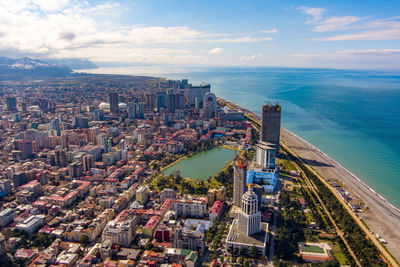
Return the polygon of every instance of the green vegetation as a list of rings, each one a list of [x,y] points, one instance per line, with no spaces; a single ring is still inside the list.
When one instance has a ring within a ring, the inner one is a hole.
[[[43,248],[48,247],[56,238],[57,237],[53,234],[49,235],[44,233],[33,234],[29,236],[29,235],[22,231],[16,230],[11,231],[8,229],[4,231],[3,230],[3,234],[6,238],[13,237],[18,237],[22,239],[17,243],[16,248],[16,249],[21,248],[32,248],[30,247]]]
[[[286,191],[282,191],[279,198],[279,207],[280,211],[277,218],[277,222],[278,228],[276,233],[275,242],[275,255],[276,259],[281,259],[287,261],[298,260],[296,255],[298,248],[298,242],[305,241],[305,236],[304,229],[308,226],[305,214],[301,209],[299,202],[292,196],[295,196],[294,190],[290,192]]]
[[[315,253],[324,253],[324,251],[321,247],[317,246],[309,245],[305,245],[302,247],[302,251],[306,252]]]
[[[292,191],[281,191],[279,199],[279,207],[280,211],[277,218],[277,225],[278,227],[275,240],[275,260],[276,266],[291,266],[292,262],[302,263],[302,259],[298,257],[298,242],[327,242],[319,237],[320,233],[332,233],[331,226],[328,224],[324,214],[320,210],[314,199],[314,197],[308,189],[304,187],[294,187]],[[349,256],[347,250],[343,249],[340,243],[340,238],[336,237],[328,241],[335,248],[336,255],[341,257],[326,266],[338,266],[339,262],[344,265],[349,264],[348,260]],[[307,212],[301,209],[299,199],[304,197],[307,207]],[[315,247],[316,252],[322,252],[320,247]],[[315,223],[315,228],[310,227],[311,223]]]
[[[89,243],[89,239],[88,236],[84,235],[82,235],[80,239],[80,243],[83,247],[87,247],[85,246]]]
[[[171,188],[182,193],[187,194],[203,195],[207,194],[208,188],[205,181],[195,179],[191,179],[181,178],[179,170],[170,175],[165,175],[162,173],[157,173],[153,174],[150,180],[151,184],[150,185],[152,189],[157,189],[155,190],[160,191],[166,188]]]
[[[336,222],[345,235],[346,240],[360,262],[364,266],[386,266],[385,262],[382,262],[379,254],[376,248],[372,242],[366,238],[363,231],[344,208],[334,194],[320,181],[318,177],[314,174],[301,162],[296,159],[297,163],[307,176],[313,181],[317,188],[320,196],[323,202],[329,211],[334,217]]]

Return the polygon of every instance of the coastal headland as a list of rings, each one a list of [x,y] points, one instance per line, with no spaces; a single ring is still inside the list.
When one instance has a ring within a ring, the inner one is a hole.
[[[335,181],[343,185],[344,189],[350,193],[364,204],[366,208],[362,212],[356,213],[352,211],[348,205],[342,202],[351,215],[366,233],[366,238],[370,238],[374,242],[377,247],[382,249],[384,254],[386,254],[383,246],[374,234],[378,234],[387,241],[386,248],[398,261],[400,258],[400,243],[397,241],[400,240],[400,210],[393,205],[353,174],[327,155],[298,136],[282,127],[281,132],[281,142],[287,147],[299,158],[318,175],[326,180]],[[256,120],[260,120],[260,116],[232,102],[219,98],[218,101],[223,102],[250,115]],[[392,266],[398,266],[398,263],[392,262]],[[390,258],[390,255],[385,255],[386,258]]]

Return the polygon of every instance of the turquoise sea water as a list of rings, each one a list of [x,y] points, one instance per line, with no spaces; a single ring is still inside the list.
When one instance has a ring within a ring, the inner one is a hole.
[[[179,77],[185,77],[194,83],[211,83],[211,89],[216,95],[233,101],[259,114],[261,110],[261,105],[267,102],[279,102],[282,106],[282,122],[283,126],[306,140],[323,151],[352,172],[395,205],[400,207],[400,135],[400,75],[362,71],[352,71],[309,69],[244,68],[217,68],[183,74]],[[179,78],[176,74],[172,78]]]
[[[179,170],[182,177],[193,178],[205,180],[209,177],[214,175],[221,170],[223,166],[233,159],[235,153],[234,150],[223,148],[213,148],[213,149],[195,154],[194,156],[187,158],[175,164],[168,168],[163,172],[166,174],[171,174],[175,171]]]
[[[368,71],[354,71],[311,69],[267,68],[214,68],[182,69],[172,71],[159,69],[151,74],[151,68],[145,72],[140,68],[128,69],[123,70],[115,70],[115,73],[128,74],[144,74],[165,77],[169,79],[179,79],[188,78],[192,84],[211,83],[211,91],[218,96],[235,102],[259,114],[261,110],[261,105],[267,102],[279,102],[282,106],[282,123],[284,127],[298,135],[320,149],[341,164],[398,207],[400,207],[400,177],[399,173],[400,157],[400,74]],[[95,72],[103,73],[101,69]]]

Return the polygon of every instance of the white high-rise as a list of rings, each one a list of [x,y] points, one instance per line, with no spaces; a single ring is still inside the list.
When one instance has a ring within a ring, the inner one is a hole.
[[[242,200],[241,209],[238,214],[238,229],[247,235],[251,235],[257,233],[261,231],[261,213],[258,209],[258,198],[251,187],[249,187],[249,190],[242,196]]]

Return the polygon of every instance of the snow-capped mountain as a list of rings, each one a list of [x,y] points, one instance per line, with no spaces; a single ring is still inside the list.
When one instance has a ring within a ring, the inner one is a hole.
[[[44,67],[49,68],[56,67],[55,65],[44,62],[39,60],[35,60],[28,57],[23,57],[25,58],[16,59],[14,63],[11,66],[11,68],[16,69],[34,69],[38,67]]]
[[[5,57],[0,57],[0,80],[8,80],[27,79],[36,78],[41,79],[55,77],[64,77],[70,75],[72,71],[69,67],[63,66],[63,67],[48,63],[47,62],[27,57],[16,59]]]

